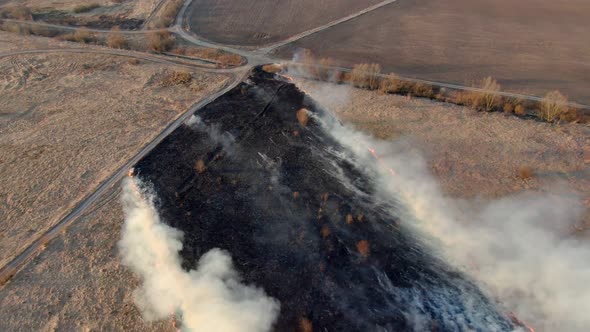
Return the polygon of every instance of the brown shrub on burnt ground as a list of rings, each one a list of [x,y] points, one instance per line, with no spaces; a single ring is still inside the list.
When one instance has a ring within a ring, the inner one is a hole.
[[[322,238],[326,238],[331,235],[331,229],[327,226],[323,226],[321,230],[321,234]]]
[[[296,114],[297,119],[300,125],[304,127],[307,126],[310,120],[309,112],[307,109],[303,108],[301,109],[299,109]]]
[[[165,52],[170,50],[174,46],[175,40],[171,33],[167,31],[155,31],[148,34],[148,47],[151,51],[158,52]]]
[[[305,318],[301,318],[299,322],[299,331],[302,332],[313,332],[313,325],[311,321],[309,319]]]
[[[278,73],[282,71],[282,66],[278,64],[267,64],[262,67],[262,70],[269,73],[274,74]]]
[[[123,49],[128,47],[128,43],[126,38],[125,37],[121,32],[119,27],[113,27],[107,38],[107,46],[111,47],[112,48]]]
[[[197,160],[194,167],[195,171],[199,174],[202,174],[206,172],[207,168],[203,160],[202,159],[198,159],[200,160]]]
[[[369,256],[370,252],[370,246],[368,241],[366,240],[361,240],[356,243],[356,247],[359,254],[365,258],[366,258]]]

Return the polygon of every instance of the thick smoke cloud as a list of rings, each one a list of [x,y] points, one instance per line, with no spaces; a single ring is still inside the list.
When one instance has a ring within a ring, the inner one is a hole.
[[[185,271],[181,266],[181,259],[178,254],[182,247],[182,233],[161,222],[153,203],[153,196],[140,188],[141,184],[136,179],[128,178],[123,181],[122,203],[125,215],[125,221],[119,246],[123,262],[127,266],[142,279],[142,286],[134,292],[134,298],[145,319],[149,321],[167,318],[173,313],[182,321],[180,329],[184,331],[237,332],[261,332],[270,331],[279,313],[279,303],[265,294],[263,290],[243,284],[233,267],[231,258],[227,252],[217,249],[212,249],[201,257],[195,270]]]
[[[525,192],[500,199],[488,201],[462,201],[446,197],[429,171],[426,162],[408,141],[401,139],[395,142],[379,141],[342,124],[332,118],[316,119],[344,146],[352,151],[351,155],[345,156],[379,178],[381,198],[400,202],[393,213],[401,217],[403,225],[407,230],[420,233],[425,242],[445,259],[472,276],[491,297],[497,299],[507,312],[512,312],[520,320],[534,327],[538,331],[562,331],[581,332],[590,330],[590,288],[586,285],[590,278],[590,245],[571,237],[572,226],[579,220],[583,211],[577,196],[565,188],[547,188],[542,192]],[[347,97],[348,90],[333,89],[333,94],[326,93],[329,89],[323,88],[321,94],[310,93],[323,105],[340,105]]]

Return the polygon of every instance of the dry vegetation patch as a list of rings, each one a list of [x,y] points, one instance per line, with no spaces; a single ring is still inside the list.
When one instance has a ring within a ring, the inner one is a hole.
[[[171,26],[174,22],[177,14],[181,7],[183,6],[184,2],[183,0],[168,0],[156,15],[156,17],[147,25],[151,28],[165,28]]]
[[[189,108],[192,103],[214,90],[218,89],[226,77],[199,73],[190,74],[199,84],[181,84],[172,88],[162,87],[151,82],[152,78],[161,76],[161,66],[147,63],[130,66],[125,58],[85,54],[52,54],[0,59],[0,107],[2,111],[0,123],[2,164],[0,162],[0,196],[5,203],[0,212],[0,219],[4,220],[2,231],[10,236],[0,238],[0,266],[49,227],[56,222],[78,202],[140,149],[181,112]],[[177,75],[182,83],[187,81],[186,74]]]
[[[565,184],[581,198],[590,198],[590,130],[586,125],[575,123],[563,123],[559,126],[539,121],[524,121],[513,116],[506,117],[501,113],[475,112],[470,108],[418,98],[410,99],[400,95],[382,94],[335,84],[329,84],[307,80],[295,79],[298,84],[322,105],[332,110],[342,121],[381,139],[395,139],[396,145],[425,156],[431,171],[437,178],[445,194],[454,197],[469,199],[477,198],[495,198],[527,190],[537,191],[549,187],[561,187]],[[520,100],[509,100],[510,103],[520,103]],[[525,106],[518,104],[514,111]],[[586,216],[586,221],[590,223],[590,216]]]
[[[170,32],[166,31],[155,31],[149,33],[148,38],[148,47],[151,51],[158,52],[165,52],[170,50],[174,46],[175,40],[174,36]]]

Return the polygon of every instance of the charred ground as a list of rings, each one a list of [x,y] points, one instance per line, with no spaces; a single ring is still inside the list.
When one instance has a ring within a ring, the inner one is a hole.
[[[451,331],[467,327],[477,331],[491,326],[510,331],[512,322],[465,277],[449,268],[426,250],[419,240],[402,227],[390,211],[395,211],[396,202],[377,199],[372,174],[341,155],[348,153],[326,131],[317,119],[330,116],[292,84],[256,69],[250,79],[198,112],[195,121],[179,128],[137,165],[139,177],[153,188],[158,198],[156,206],[164,221],[185,233],[182,254],[185,268],[193,268],[201,255],[213,248],[221,248],[231,253],[237,269],[246,283],[257,285],[281,302],[281,314],[275,327],[277,331],[299,331],[303,322],[311,322],[314,331],[409,331],[420,329]],[[312,114],[305,126],[298,120],[297,111],[304,108]]]

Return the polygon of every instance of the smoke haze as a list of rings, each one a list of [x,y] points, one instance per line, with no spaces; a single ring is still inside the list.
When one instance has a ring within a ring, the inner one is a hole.
[[[149,321],[164,319],[174,313],[181,322],[180,329],[184,331],[243,332],[269,332],[279,313],[279,303],[266,295],[263,290],[240,283],[240,279],[233,267],[232,260],[228,253],[219,249],[213,249],[203,255],[198,262],[196,269],[189,271],[182,270],[179,252],[182,248],[182,233],[161,222],[153,203],[153,196],[144,190],[136,178],[126,178],[123,183],[122,203],[125,215],[125,221],[119,246],[123,262],[127,266],[141,278],[142,286],[134,292],[134,299],[144,318]]]
[[[585,284],[590,278],[590,245],[570,237],[572,227],[579,219],[583,211],[578,203],[579,197],[565,188],[548,188],[541,192],[525,192],[493,201],[460,201],[444,196],[435,179],[429,172],[426,162],[408,141],[385,142],[374,139],[336,121],[332,118],[317,119],[332,136],[352,152],[347,158],[377,177],[381,199],[400,202],[392,213],[400,217],[403,225],[407,229],[421,234],[425,242],[445,259],[473,277],[490,297],[497,299],[507,312],[513,312],[518,319],[532,326],[538,331],[554,331],[559,330],[576,332],[587,331],[590,325],[590,288]],[[348,97],[348,88],[340,89],[333,84],[330,88],[322,88],[317,96],[312,90],[312,97],[317,97],[321,104],[340,107]]]

